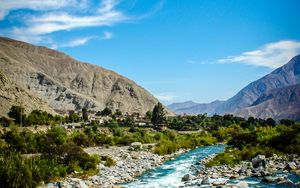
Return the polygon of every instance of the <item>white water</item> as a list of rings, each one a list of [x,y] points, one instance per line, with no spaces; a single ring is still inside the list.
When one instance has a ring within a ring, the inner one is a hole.
[[[181,180],[182,177],[187,174],[192,174],[193,172],[191,168],[194,164],[207,156],[211,154],[220,152],[224,151],[224,145],[214,145],[216,146],[211,146],[199,148],[190,151],[177,157],[176,159],[169,161],[162,165],[162,166],[155,169],[147,172],[140,177],[135,181],[123,185],[124,187],[133,188],[173,188],[185,185]]]

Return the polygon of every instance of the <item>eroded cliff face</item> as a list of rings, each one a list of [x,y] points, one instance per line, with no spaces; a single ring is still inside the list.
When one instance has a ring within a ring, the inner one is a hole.
[[[27,114],[28,113],[35,109],[42,109],[47,111],[51,113],[55,113],[55,111],[48,106],[46,102],[42,101],[41,99],[30,94],[10,80],[5,74],[0,71],[0,103],[1,104],[0,111],[0,116],[7,116],[7,114],[12,105],[16,105],[21,106],[26,109]]]
[[[31,96],[38,97],[47,104],[51,109],[70,110],[79,110],[85,107],[89,109],[98,110],[108,107],[114,110],[119,109],[124,113],[126,112],[131,113],[136,112],[143,114],[152,109],[158,100],[145,90],[134,82],[114,72],[91,64],[80,62],[63,53],[43,47],[36,46],[26,43],[5,38],[0,38],[0,70],[10,79]]]

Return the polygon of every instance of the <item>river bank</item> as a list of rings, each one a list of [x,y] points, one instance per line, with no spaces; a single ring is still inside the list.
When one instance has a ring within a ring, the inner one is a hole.
[[[261,186],[268,187],[278,186],[289,187],[300,187],[300,157],[296,155],[290,155],[278,156],[274,153],[272,157],[267,158],[263,155],[258,155],[250,161],[243,161],[239,164],[234,166],[225,165],[215,166],[207,168],[203,165],[213,159],[215,155],[209,155],[209,156],[196,163],[200,165],[196,172],[196,175],[194,176],[188,174],[183,176],[182,180],[185,181],[185,187],[202,186],[206,185],[209,186],[213,186],[232,187],[236,186],[236,183],[243,182],[245,187],[248,187],[248,181],[251,187]]]
[[[154,144],[146,144],[142,145],[138,143],[136,143],[131,146],[125,146],[117,147],[119,146],[101,147],[91,147],[84,149],[89,155],[95,154],[101,156],[105,156],[109,157],[115,161],[115,165],[108,167],[102,161],[98,166],[99,174],[83,179],[68,177],[63,181],[45,184],[43,187],[51,188],[58,187],[69,188],[75,188],[100,187],[107,188],[118,187],[119,184],[132,181],[146,171],[153,169],[158,166],[162,165],[166,161],[172,159],[172,158],[188,151],[189,150],[182,149],[175,153],[171,155],[160,156],[150,151]]]

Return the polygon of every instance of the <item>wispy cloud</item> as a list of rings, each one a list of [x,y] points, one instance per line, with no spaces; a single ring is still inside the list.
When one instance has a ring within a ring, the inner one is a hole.
[[[54,49],[70,47],[75,47],[79,46],[84,45],[89,42],[89,41],[94,39],[103,40],[108,40],[112,38],[113,34],[110,32],[103,32],[103,36],[102,37],[96,36],[87,36],[85,37],[75,38],[67,42],[59,44],[52,43],[52,45],[50,47]]]
[[[42,0],[44,1],[36,0],[8,0],[10,1],[0,0],[1,5],[0,10],[0,21],[6,18],[9,13],[13,10],[25,9],[34,10],[31,12],[19,13],[23,15],[18,17],[20,24],[17,26],[12,26],[9,28],[2,29],[1,34],[10,37],[28,42],[40,44],[47,44],[47,41],[52,41],[48,45],[53,45],[52,34],[62,31],[71,31],[78,28],[97,27],[112,26],[121,23],[128,22],[132,20],[139,20],[143,18],[136,16],[132,16],[126,15],[124,11],[120,10],[118,6],[123,0],[103,0],[98,3],[91,3],[91,1],[85,0]],[[111,39],[113,35],[111,32],[104,32],[103,40]],[[84,41],[75,39],[73,40],[79,43]],[[61,46],[58,43],[57,46]],[[78,45],[72,45],[77,47]],[[154,11],[156,11],[156,7]]]
[[[33,41],[38,41],[44,39],[42,38],[54,32],[63,31],[69,31],[77,28],[103,26],[109,26],[118,23],[131,19],[120,11],[116,10],[115,7],[117,4],[115,0],[103,0],[101,5],[96,13],[89,15],[82,15],[74,14],[64,11],[60,10],[52,11],[39,15],[34,14],[27,17],[26,22],[24,20],[25,26],[21,27],[15,27],[9,32],[14,36],[27,41],[26,39],[32,40],[32,38],[37,38]],[[112,34],[106,31],[105,37],[107,39],[111,38]]]
[[[157,98],[157,99],[166,104],[168,104],[174,102],[177,98],[177,97],[174,93],[168,92],[163,92],[165,93],[160,93],[154,96]]]
[[[222,59],[217,60],[218,63],[242,63],[257,66],[262,66],[272,68],[277,68],[288,62],[291,58],[298,54],[300,54],[300,43],[299,41],[287,40],[283,40],[285,41],[280,41],[266,44],[260,48],[252,51],[242,53],[242,54],[234,56],[230,56]]]
[[[54,49],[68,47],[73,47],[80,46],[85,44],[91,40],[99,37],[91,36],[87,36],[89,37],[76,38],[69,41],[68,42],[57,45],[58,44],[52,44],[51,47],[52,48]]]
[[[215,62],[213,61],[204,60],[200,61],[196,60],[189,59],[191,60],[187,60],[186,63],[192,65],[206,65],[215,64]]]
[[[10,11],[15,10],[22,9],[41,10],[55,10],[68,7],[74,7],[81,8],[85,7],[87,1],[83,0],[42,0],[44,1],[38,0],[0,0],[1,5],[0,8],[0,20],[2,20],[8,15]]]

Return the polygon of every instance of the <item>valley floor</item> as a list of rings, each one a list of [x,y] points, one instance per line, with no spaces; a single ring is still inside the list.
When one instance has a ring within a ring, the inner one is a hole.
[[[81,188],[92,187],[102,187],[106,188],[115,187],[119,187],[116,185],[126,182],[133,181],[135,177],[140,176],[144,172],[148,170],[152,169],[164,163],[163,162],[187,151],[182,149],[175,153],[171,155],[167,155],[163,156],[155,154],[147,150],[153,146],[153,144],[145,144],[141,147],[144,149],[137,151],[133,150],[131,146],[125,146],[117,147],[119,146],[101,147],[91,147],[83,149],[90,155],[95,154],[101,156],[109,156],[115,161],[115,165],[110,167],[106,166],[101,162],[98,166],[99,170],[99,174],[83,179],[69,177],[61,182],[49,183],[41,187],[50,188],[59,187],[70,188],[77,187]]]

